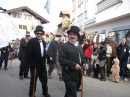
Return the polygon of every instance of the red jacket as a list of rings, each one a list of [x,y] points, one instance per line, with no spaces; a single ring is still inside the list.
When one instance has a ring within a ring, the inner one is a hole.
[[[92,50],[92,46],[90,45],[84,52],[84,57],[91,58]]]

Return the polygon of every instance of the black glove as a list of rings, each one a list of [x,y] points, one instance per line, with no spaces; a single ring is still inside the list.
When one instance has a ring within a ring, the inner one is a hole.
[[[33,63],[29,66],[35,68],[36,68],[36,64],[34,63]]]

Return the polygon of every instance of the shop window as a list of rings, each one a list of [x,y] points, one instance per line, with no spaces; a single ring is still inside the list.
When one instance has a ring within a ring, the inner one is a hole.
[[[121,42],[122,38],[124,38],[125,37],[127,41],[126,42],[130,47],[130,31],[129,33],[130,30],[123,30],[121,31],[115,31],[114,35],[115,39],[115,40],[118,44],[118,46]]]

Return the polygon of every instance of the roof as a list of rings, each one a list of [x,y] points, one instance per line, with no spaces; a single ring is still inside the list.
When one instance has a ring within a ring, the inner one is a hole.
[[[9,13],[21,10],[23,10],[38,18],[40,20],[41,24],[49,23],[49,21],[44,18],[42,18],[44,17],[34,11],[28,7],[27,6],[23,6],[21,7],[20,7],[8,10],[6,11],[9,15]]]
[[[62,17],[63,14],[71,16],[70,15],[70,11],[61,11],[59,17]]]

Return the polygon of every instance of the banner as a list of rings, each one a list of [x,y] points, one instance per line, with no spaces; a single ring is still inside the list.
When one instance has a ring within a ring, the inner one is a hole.
[[[22,35],[19,30],[12,21],[8,15],[4,13],[0,13],[0,48],[3,47],[7,46],[9,42],[9,41],[14,39],[15,40],[17,38],[21,39],[22,37]]]

